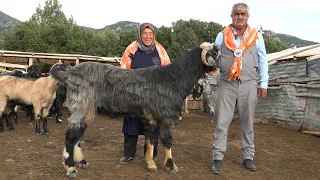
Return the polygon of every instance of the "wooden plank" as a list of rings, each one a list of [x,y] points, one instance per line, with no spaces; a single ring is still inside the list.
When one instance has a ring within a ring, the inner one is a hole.
[[[320,132],[318,131],[302,131],[302,133],[307,134],[318,136],[320,137]]]
[[[59,56],[53,56],[37,55],[23,55],[23,56],[16,54],[6,54],[3,56],[10,57],[20,57],[31,58],[48,59],[55,59],[60,60],[58,59],[72,60],[76,60],[77,58],[90,61],[94,61],[109,62],[100,58],[94,58],[82,57],[78,57],[74,56],[76,57]]]
[[[282,88],[280,87],[271,87],[273,86],[266,88],[269,90],[280,90]]]
[[[12,71],[0,68],[0,72],[12,72]]]
[[[307,56],[307,61],[310,61],[320,59],[320,54],[316,55],[315,55],[308,57]]]
[[[25,69],[28,67],[26,65],[14,64],[8,63],[0,62],[0,66],[5,67],[12,68]]]
[[[302,106],[302,110],[304,113],[307,106],[307,102],[308,98],[306,98]]]
[[[320,98],[320,94],[316,94],[306,93],[297,93],[296,96],[299,97],[307,97],[316,98]]]
[[[66,54],[50,53],[45,53],[29,52],[13,51],[6,51],[0,50],[0,54],[2,55],[11,54],[28,55],[37,56],[35,55],[48,56],[54,56],[71,57],[77,57],[94,58],[101,58],[98,56],[85,55],[75,54]]]
[[[304,47],[290,50],[291,51],[286,51],[282,53],[280,52],[279,51],[278,56],[276,56],[268,58],[268,62],[271,63],[273,61],[278,61],[287,60],[292,56],[301,52],[305,51],[318,47],[320,47],[320,44],[315,44],[317,45],[312,45],[308,47]]]
[[[33,57],[35,58],[62,59],[75,60],[78,58],[81,60],[95,61],[108,62],[120,62],[121,58],[119,57],[108,57],[92,56],[88,55],[70,54],[65,54],[47,53],[40,53],[28,52],[10,51],[0,51],[0,55],[4,57],[20,57],[29,58]]]
[[[320,80],[320,77],[310,77],[308,78],[300,78],[284,79],[277,79],[277,82],[282,83],[300,83],[304,82],[315,81]]]
[[[320,89],[320,84],[305,84],[291,83],[279,83],[279,85],[290,85],[298,87],[303,87],[316,89]]]

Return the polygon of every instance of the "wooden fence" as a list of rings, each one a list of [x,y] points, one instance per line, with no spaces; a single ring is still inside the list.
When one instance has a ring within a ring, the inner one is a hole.
[[[64,54],[44,53],[26,52],[12,51],[8,51],[0,50],[0,71],[11,71],[15,69],[20,69],[25,70],[35,62],[41,62],[49,64],[54,64],[60,62],[69,63],[67,64],[75,65],[79,64],[83,62],[90,61],[105,63],[114,65],[119,66],[119,65],[121,58],[117,57],[105,57],[85,55],[73,54]]]

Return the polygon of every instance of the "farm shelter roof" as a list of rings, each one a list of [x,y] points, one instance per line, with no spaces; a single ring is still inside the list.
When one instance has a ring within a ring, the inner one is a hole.
[[[271,53],[267,55],[269,63],[269,65],[272,65],[280,61],[285,60],[293,60],[297,58],[307,57],[307,60],[311,60],[319,58],[320,54],[320,44],[315,44],[317,45],[312,45],[303,47],[295,48],[290,48],[279,52]]]

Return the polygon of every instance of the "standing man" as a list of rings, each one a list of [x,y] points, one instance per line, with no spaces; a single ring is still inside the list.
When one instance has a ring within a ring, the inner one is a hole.
[[[264,99],[267,95],[268,77],[268,64],[264,42],[262,34],[258,33],[256,29],[250,27],[247,22],[250,14],[248,5],[244,3],[238,3],[233,5],[231,12],[232,23],[217,35],[215,43],[219,46],[221,51],[220,62],[220,79],[218,87],[218,95],[215,110],[216,127],[214,132],[213,159],[214,160],[212,168],[214,174],[220,173],[222,169],[222,162],[226,151],[228,128],[233,118],[236,102],[242,131],[241,141],[241,145],[243,152],[243,164],[246,169],[255,171],[256,167],[253,160],[255,151],[254,140],[254,135],[253,124],[257,99],[257,95]]]

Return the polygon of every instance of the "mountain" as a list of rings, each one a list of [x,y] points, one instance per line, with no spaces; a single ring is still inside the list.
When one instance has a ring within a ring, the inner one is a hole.
[[[285,34],[280,33],[276,33],[272,31],[268,30],[264,30],[263,32],[273,38],[283,42],[284,43],[289,47],[300,47],[312,45],[316,44],[320,44],[317,42],[315,42],[301,39],[297,37]]]
[[[16,21],[20,21],[6,14],[1,11],[0,12],[0,40],[3,39],[3,33],[6,32],[10,31],[12,27],[12,24]]]
[[[121,22],[117,22],[117,23],[106,26],[102,29],[100,30],[104,30],[105,28],[109,28],[117,34],[119,35],[121,31],[128,31],[137,30],[139,28],[140,24],[141,23],[136,22],[126,21],[119,21]]]
[[[264,33],[268,35],[277,40],[281,41],[290,47],[294,47],[295,46],[299,47],[312,45],[314,44],[318,44],[318,42],[309,41],[307,40],[303,40],[297,37],[289,35],[278,33],[276,33],[270,30],[264,30]],[[126,31],[137,30],[141,24],[137,22],[126,21],[120,21],[114,24],[108,25],[101,29],[94,29],[96,32],[104,30],[105,28],[109,28],[117,34],[119,35],[121,31]],[[3,38],[3,32],[7,32],[11,30],[12,24],[16,21],[20,21],[0,11],[0,40],[4,39]]]

